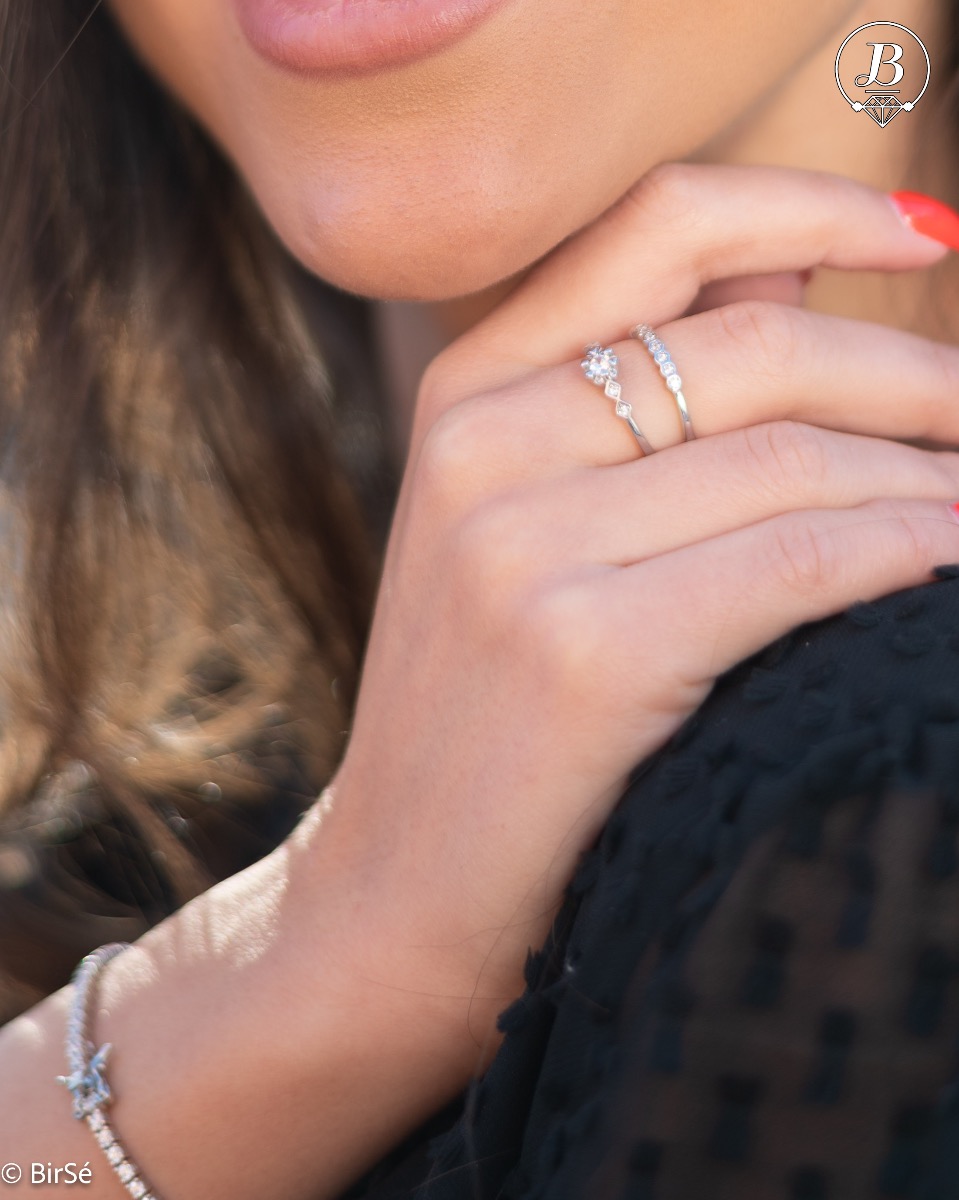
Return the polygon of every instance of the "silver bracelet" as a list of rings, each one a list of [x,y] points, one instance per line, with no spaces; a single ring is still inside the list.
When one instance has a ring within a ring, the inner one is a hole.
[[[129,947],[128,943],[111,943],[92,952],[82,959],[73,976],[75,991],[68,1019],[65,1047],[70,1075],[57,1077],[57,1082],[63,1084],[73,1096],[73,1117],[86,1122],[114,1171],[134,1200],[159,1200],[143,1179],[138,1169],[124,1149],[108,1121],[104,1110],[114,1099],[104,1073],[106,1061],[112,1048],[108,1042],[97,1049],[88,1037],[90,1018],[90,1005],[97,977],[105,964]]]

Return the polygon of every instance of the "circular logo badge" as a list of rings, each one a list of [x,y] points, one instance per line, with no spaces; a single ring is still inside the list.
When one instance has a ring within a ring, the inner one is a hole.
[[[896,115],[913,109],[927,89],[931,72],[928,52],[919,37],[905,26],[894,22],[871,22],[852,31],[842,43],[836,57],[835,76],[840,91],[855,113],[865,112],[880,128],[885,128]]]

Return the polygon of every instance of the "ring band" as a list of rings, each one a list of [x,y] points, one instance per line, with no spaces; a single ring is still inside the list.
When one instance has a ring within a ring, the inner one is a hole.
[[[664,344],[649,325],[639,324],[630,330],[630,336],[644,343],[648,351],[658,367],[677,404],[685,442],[695,437],[685,399],[682,392],[682,381],[675,364]]]
[[[641,448],[644,456],[654,453],[654,449],[632,417],[632,406],[621,398],[622,386],[617,380],[618,358],[611,348],[603,347],[596,341],[584,348],[586,356],[580,364],[588,380],[596,386],[603,387],[607,396],[615,402],[615,414],[626,422]]]

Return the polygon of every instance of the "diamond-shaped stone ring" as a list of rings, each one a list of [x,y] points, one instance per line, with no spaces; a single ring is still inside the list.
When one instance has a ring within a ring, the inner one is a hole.
[[[651,327],[645,324],[639,324],[630,330],[630,336],[642,342],[658,367],[666,385],[672,393],[677,405],[685,442],[691,440],[695,437],[682,389],[682,381],[667,349]]]
[[[632,406],[622,398],[622,386],[617,380],[618,358],[610,347],[603,348],[599,343],[593,342],[585,348],[586,357],[581,361],[581,366],[587,379],[598,387],[603,387],[607,396],[615,402],[615,414],[625,421],[642,449],[644,456],[655,451],[632,417]]]

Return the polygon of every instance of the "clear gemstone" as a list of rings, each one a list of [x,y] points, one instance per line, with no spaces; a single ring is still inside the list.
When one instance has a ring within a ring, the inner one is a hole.
[[[666,384],[673,392],[677,392],[681,389],[682,385],[681,377],[677,374],[672,374],[666,378]]]
[[[669,354],[664,348],[659,350],[655,353],[654,358],[657,363],[663,363],[669,360]]]
[[[101,1109],[95,1109],[88,1115],[88,1127],[95,1133],[101,1130],[104,1125],[104,1118]]]
[[[677,369],[675,365],[671,360],[667,359],[666,361],[660,363],[659,368],[663,376],[667,377],[672,374],[675,374]]]
[[[115,1166],[124,1160],[123,1150],[115,1143],[107,1148],[106,1155],[111,1164]]]
[[[132,1164],[127,1161],[123,1161],[117,1168],[117,1173],[120,1179],[125,1183],[133,1179],[136,1173]]]
[[[100,1146],[105,1149],[113,1144],[114,1138],[112,1132],[109,1128],[101,1128],[97,1134],[97,1140]]]
[[[587,349],[587,357],[582,360],[580,364],[585,373],[587,379],[600,386],[608,380],[616,378],[618,362],[618,358],[610,348],[603,348],[594,342]]]
[[[605,387],[606,395],[615,400],[620,397],[622,388],[620,384],[613,380],[608,380]]]
[[[651,354],[655,355],[657,351],[664,349],[664,344],[657,338],[652,338],[647,343],[647,347]]]
[[[628,417],[632,410],[631,405],[627,402],[621,400],[617,402],[615,409],[617,416],[624,418]]]
[[[146,1193],[146,1186],[140,1179],[134,1179],[127,1185],[127,1189],[132,1196],[137,1200],[142,1200]]]

